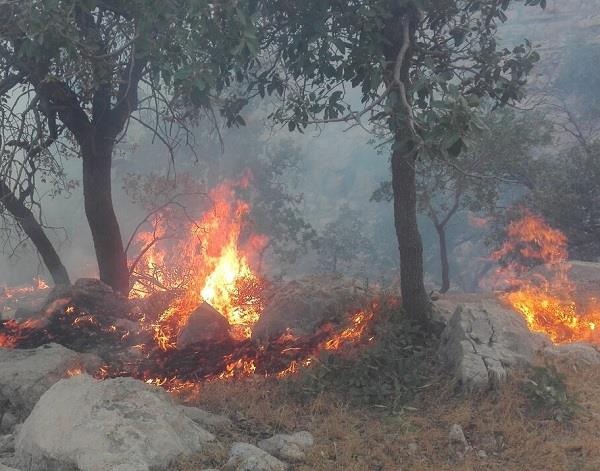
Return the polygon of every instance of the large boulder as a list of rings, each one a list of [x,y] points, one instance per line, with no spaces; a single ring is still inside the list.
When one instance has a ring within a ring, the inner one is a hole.
[[[311,335],[323,324],[327,322],[341,323],[347,315],[362,308],[368,298],[366,291],[356,283],[336,275],[315,275],[285,283],[274,291],[267,303],[258,321],[253,328],[253,337],[260,340],[278,337],[289,329],[292,334],[298,336]]]
[[[4,412],[9,411],[20,419],[24,419],[31,411],[40,398],[53,384],[76,371],[82,371],[95,372],[102,364],[100,359],[95,355],[77,353],[57,344],[48,344],[35,349],[0,349],[0,404]]]
[[[195,343],[212,342],[224,341],[230,339],[229,330],[229,323],[219,312],[206,302],[204,302],[194,310],[189,316],[177,339],[177,348],[182,349]]]
[[[224,469],[228,471],[287,471],[288,465],[259,448],[253,445],[246,443],[236,442],[231,447],[229,455],[229,459],[225,465]]]
[[[164,391],[131,378],[120,378],[98,381],[85,374],[59,381],[43,395],[23,425],[16,439],[16,458],[18,466],[25,471],[155,471],[168,469],[176,459],[182,458],[202,451],[206,443],[214,440],[214,436],[189,419]]]
[[[502,306],[496,301],[487,299],[476,303],[458,305],[442,335],[441,354],[445,358],[458,386],[466,390],[484,390],[497,387],[504,381],[510,368],[530,364],[537,352],[551,344],[545,336],[531,332],[522,316]]]

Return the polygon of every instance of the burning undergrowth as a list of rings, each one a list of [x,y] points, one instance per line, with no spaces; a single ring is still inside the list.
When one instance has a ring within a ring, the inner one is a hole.
[[[507,238],[501,247],[491,255],[493,259],[500,262],[501,266],[495,277],[495,288],[504,290],[498,294],[501,300],[523,315],[532,331],[547,334],[554,343],[564,343],[582,341],[600,343],[596,327],[600,325],[600,308],[593,292],[578,293],[577,287],[570,277],[571,265],[568,261],[567,239],[563,233],[551,227],[540,217],[525,211],[522,217],[510,223],[507,230]]]
[[[131,376],[173,390],[188,390],[203,382],[255,375],[284,377],[310,365],[321,352],[348,352],[350,346],[365,345],[373,340],[373,323],[378,307],[369,296],[361,295],[362,303],[348,307],[335,318],[326,318],[309,333],[298,334],[292,327],[265,338],[254,339],[253,330],[275,288],[254,270],[258,255],[267,242],[267,237],[247,231],[250,206],[236,197],[236,190],[249,182],[247,176],[238,182],[224,182],[209,193],[210,206],[199,219],[179,222],[177,234],[173,234],[168,207],[156,213],[149,231],[139,233],[134,241],[140,254],[130,263],[133,282],[129,299],[119,297],[99,281],[81,280],[71,287],[57,287],[51,293],[43,309],[20,321],[7,319],[0,326],[0,346],[11,348],[33,348],[53,341],[73,350],[99,353],[106,363],[95,375],[99,377]]]

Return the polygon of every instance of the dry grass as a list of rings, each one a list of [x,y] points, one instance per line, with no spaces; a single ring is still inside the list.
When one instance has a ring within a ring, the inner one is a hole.
[[[382,470],[386,471],[421,470],[600,470],[600,398],[598,394],[600,379],[597,369],[576,370],[564,364],[560,369],[567,374],[566,382],[582,409],[571,422],[565,423],[549,420],[533,413],[521,386],[524,377],[512,379],[500,392],[476,396],[457,396],[449,384],[440,383],[420,391],[411,407],[396,415],[366,408],[350,407],[335,395],[325,394],[301,403],[294,394],[274,380],[260,379],[231,383],[212,383],[204,388],[198,405],[214,412],[226,414],[234,420],[236,427],[228,436],[219,435],[219,442],[206,453],[180,466],[180,470],[196,470],[210,466],[219,467],[225,462],[229,444],[234,441],[256,442],[275,433],[308,430],[316,437],[316,443],[302,465],[296,465],[295,470],[342,470],[347,471]],[[448,446],[448,430],[452,423],[460,424],[473,448],[462,460]],[[409,443],[417,443],[417,452],[409,452]],[[477,450],[485,450],[487,458],[479,458]]]

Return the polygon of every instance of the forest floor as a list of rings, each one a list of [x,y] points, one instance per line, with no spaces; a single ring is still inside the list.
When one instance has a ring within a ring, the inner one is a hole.
[[[325,392],[308,397],[296,395],[287,382],[265,378],[226,383],[211,383],[204,388],[197,404],[207,410],[228,415],[236,425],[236,430],[201,456],[181,464],[175,469],[188,471],[220,466],[225,462],[230,443],[242,438],[255,437],[259,440],[274,433],[307,430],[315,436],[315,446],[311,448],[304,463],[293,466],[293,470],[384,470],[596,470],[600,469],[600,448],[597,443],[600,433],[600,375],[592,368],[577,369],[573,365],[549,366],[541,361],[540,369],[524,371],[510,379],[500,391],[471,395],[458,394],[440,369],[433,368],[429,374],[430,381],[416,388],[410,400],[391,411],[383,406],[349,404],[341,393]],[[449,429],[454,424],[461,425],[469,445],[462,456],[449,443]]]

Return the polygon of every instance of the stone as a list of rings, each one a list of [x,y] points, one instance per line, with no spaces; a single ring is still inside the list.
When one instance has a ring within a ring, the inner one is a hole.
[[[87,375],[83,374],[56,382],[41,398],[23,425],[16,439],[16,464],[30,471],[101,471],[108,470],[131,471],[156,471],[169,469],[174,461],[201,452],[206,444],[214,439],[213,435],[199,426],[186,416],[165,391],[131,378],[118,378],[99,381]]]
[[[178,336],[177,343],[177,348],[182,349],[195,343],[208,342],[218,342],[230,339],[229,330],[229,324],[226,318],[210,305],[204,302],[194,310],[189,316],[185,325]]]
[[[305,457],[304,450],[314,444],[314,437],[308,432],[303,431],[290,434],[277,434],[270,438],[262,440],[258,443],[258,447],[270,454],[287,461],[302,461]]]
[[[111,287],[99,280],[88,278],[83,278],[78,280],[72,285],[62,285],[54,287],[47,298],[46,303],[43,309],[47,314],[51,314],[57,302],[62,301],[62,305],[69,303],[76,305],[78,309],[103,318],[130,318],[133,307],[127,298],[114,292]]]
[[[16,420],[25,419],[43,394],[54,384],[61,379],[69,375],[69,371],[76,369],[95,373],[102,364],[100,358],[92,354],[81,354],[77,353],[57,344],[48,344],[34,349],[0,349],[0,402],[8,405],[7,409],[15,416]]]
[[[363,308],[368,295],[365,289],[353,282],[337,275],[314,275],[286,283],[275,289],[266,304],[260,318],[253,328],[253,338],[261,340],[277,338],[287,331],[296,336],[310,335],[316,332],[320,326],[328,322],[337,323],[342,323],[348,315]]]
[[[468,445],[467,441],[462,428],[459,424],[454,424],[450,426],[449,435],[449,443],[452,445],[461,445],[466,448]]]
[[[18,422],[17,417],[9,411],[3,414],[2,418],[0,422],[0,432],[4,433],[8,433],[12,432],[15,426]]]
[[[487,299],[477,302],[458,306],[442,334],[440,353],[445,359],[458,387],[467,391],[494,389],[500,386],[506,379],[509,369],[530,364],[537,352],[551,344],[545,336],[530,332],[525,321],[521,315],[504,307],[497,300]]]
[[[487,454],[485,451],[486,450],[478,450],[477,452],[477,456],[481,459],[486,459],[488,455]]]
[[[407,447],[408,449],[409,454],[413,455],[417,453],[418,451],[418,444],[414,442],[410,442]]]
[[[225,471],[285,471],[289,468],[286,464],[266,452],[255,446],[247,443],[236,442],[232,446],[229,453],[229,458],[224,467]]]
[[[546,356],[555,358],[557,360],[579,365],[583,364],[587,366],[595,366],[600,365],[600,353],[597,348],[593,345],[581,342],[573,342],[575,343],[566,344],[552,345],[544,349],[542,353]]]
[[[7,466],[1,463],[0,464],[0,471],[20,471],[15,468]]]
[[[222,431],[230,429],[233,425],[232,421],[227,417],[220,415],[211,413],[196,407],[184,406],[180,406],[181,411],[189,418],[201,426],[213,431]]]
[[[7,434],[5,435],[1,435],[0,438],[0,454],[6,453],[14,451],[15,439],[13,435],[11,434]]]

